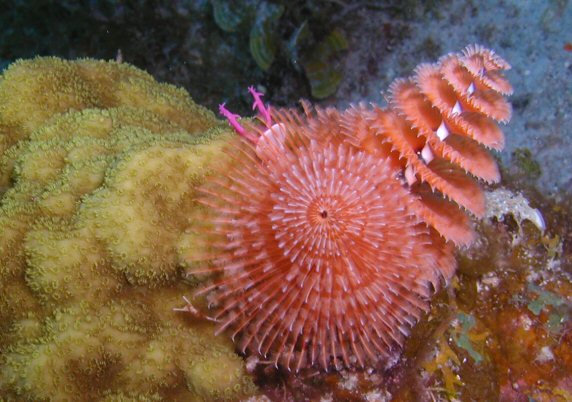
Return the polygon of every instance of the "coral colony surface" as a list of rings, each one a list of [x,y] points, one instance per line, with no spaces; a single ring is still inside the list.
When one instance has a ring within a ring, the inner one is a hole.
[[[211,268],[191,270],[190,274],[221,271],[223,275],[198,293],[209,295],[209,304],[216,309],[217,333],[229,330],[239,350],[294,371],[315,365],[323,369],[350,367],[377,367],[394,363],[413,324],[428,307],[429,296],[444,283],[449,282],[456,268],[453,244],[467,245],[475,238],[467,212],[480,218],[485,212],[485,198],[476,179],[492,183],[500,180],[498,167],[486,148],[501,149],[505,140],[496,122],[509,121],[512,107],[503,97],[513,91],[501,72],[511,67],[492,51],[477,45],[467,47],[462,53],[446,55],[435,64],[420,64],[412,78],[396,80],[390,88],[390,106],[357,106],[344,111],[314,108],[303,103],[304,112],[267,108],[256,91],[251,88],[258,121],[243,126],[223,104],[220,109],[243,140],[227,151],[231,163],[201,187],[202,203],[213,210],[208,225],[196,226],[211,247]],[[188,257],[195,262],[203,257],[197,254]]]
[[[193,103],[185,91],[155,81],[151,76],[129,65],[91,60],[65,61],[53,58],[37,58],[12,64],[0,78],[0,193],[0,399],[40,401],[202,400],[237,399],[255,392],[254,385],[232,343],[226,337],[213,337],[213,326],[172,311],[188,288],[180,282],[180,253],[188,248],[180,240],[196,207],[195,190],[216,163],[222,161],[220,149],[227,142],[226,129],[211,112]]]

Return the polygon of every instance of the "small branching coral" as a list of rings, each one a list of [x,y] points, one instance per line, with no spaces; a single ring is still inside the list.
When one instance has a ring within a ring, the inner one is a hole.
[[[502,97],[512,90],[500,72],[510,66],[493,52],[480,46],[469,46],[460,54],[445,55],[438,63],[420,65],[413,78],[394,81],[391,87],[390,104],[388,108],[357,106],[344,111],[314,108],[303,102],[304,111],[270,109],[261,101],[261,94],[250,88],[259,120],[244,127],[222,104],[220,109],[243,139],[227,150],[230,162],[216,178],[202,187],[203,202],[214,213],[210,224],[196,230],[207,237],[211,250],[207,255],[194,254],[192,260],[210,260],[211,266],[190,271],[191,276],[202,272],[220,272],[220,276],[198,293],[207,294],[219,325],[218,334],[229,329],[242,352],[261,355],[278,366],[297,371],[304,367],[318,366],[324,369],[357,366],[362,367],[392,364],[413,324],[427,308],[431,293],[452,277],[455,270],[454,245],[468,245],[474,237],[466,210],[478,217],[484,214],[484,198],[476,179],[494,182],[500,180],[497,166],[485,148],[501,149],[504,137],[495,122],[509,120],[511,107]]]

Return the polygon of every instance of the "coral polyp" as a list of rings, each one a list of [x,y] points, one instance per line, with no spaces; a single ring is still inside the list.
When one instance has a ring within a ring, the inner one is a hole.
[[[209,256],[192,256],[192,260],[209,260],[210,266],[189,273],[217,272],[218,277],[198,292],[207,295],[218,325],[217,335],[228,330],[242,353],[257,354],[268,361],[293,371],[314,365],[323,369],[349,367],[379,367],[394,362],[410,329],[428,307],[431,293],[449,280],[455,271],[454,244],[469,244],[474,237],[465,209],[479,217],[484,213],[484,198],[475,177],[494,183],[499,180],[497,165],[483,146],[502,148],[502,134],[493,121],[509,119],[510,106],[501,95],[510,92],[510,86],[498,72],[509,65],[488,49],[470,45],[463,54],[445,56],[437,65],[421,65],[412,79],[393,82],[389,108],[357,106],[344,111],[314,108],[303,102],[304,111],[270,109],[261,101],[261,94],[250,87],[259,121],[243,125],[223,104],[220,110],[242,139],[227,151],[230,161],[202,190],[202,202],[210,208],[211,223],[198,231],[209,241]]]

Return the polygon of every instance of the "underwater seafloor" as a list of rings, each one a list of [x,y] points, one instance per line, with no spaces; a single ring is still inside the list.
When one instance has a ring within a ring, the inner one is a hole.
[[[498,155],[503,175],[502,184],[487,188],[491,211],[477,226],[479,238],[469,249],[458,251],[459,268],[449,287],[434,296],[431,311],[415,326],[400,362],[386,372],[369,370],[326,373],[307,369],[295,376],[262,366],[255,368],[254,380],[260,394],[244,400],[257,401],[497,401],[572,401],[572,142],[569,138],[572,117],[572,7],[567,0],[527,1],[433,1],[423,4],[409,1],[403,10],[394,2],[307,2],[330,7],[328,23],[341,31],[347,42],[331,62],[340,76],[335,93],[313,102],[341,107],[362,101],[383,103],[382,92],[394,78],[410,74],[415,65],[476,42],[494,49],[514,66],[507,75],[514,87],[512,120],[504,127],[507,149]],[[171,81],[186,87],[197,102],[213,108],[222,100],[244,109],[248,99],[237,91],[253,83],[267,90],[267,102],[292,106],[300,96],[309,98],[318,89],[307,82],[315,78],[308,68],[281,74],[277,65],[261,70],[262,60],[245,60],[242,65],[225,60],[218,65],[201,51],[220,44],[213,52],[219,57],[234,58],[233,51],[244,52],[244,45],[213,20],[178,36],[185,46],[156,28],[136,37],[150,42],[138,53],[131,52],[128,44],[122,44],[120,35],[101,48],[80,40],[77,48],[50,52],[48,48],[38,49],[38,53],[74,57],[115,58],[116,48],[121,48],[124,60],[152,73],[159,81]],[[177,10],[166,5],[161,18],[192,19],[183,1]],[[128,21],[128,17],[95,10],[97,23],[114,28],[113,18]],[[201,2],[201,18],[213,18],[214,2]],[[5,64],[22,54],[5,49],[1,56]],[[193,37],[210,37],[203,48],[196,46]],[[201,85],[193,85],[193,68],[200,70]],[[232,77],[221,80],[233,90],[221,89],[214,76]],[[214,29],[217,40],[204,33]],[[152,49],[159,55],[154,66]],[[213,88],[204,83],[213,80]]]

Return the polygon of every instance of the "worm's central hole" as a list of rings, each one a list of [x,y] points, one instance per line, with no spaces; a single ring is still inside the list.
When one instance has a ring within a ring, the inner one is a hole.
[[[322,210],[321,213],[321,217],[325,219],[326,218],[328,217],[328,212],[326,210]]]

